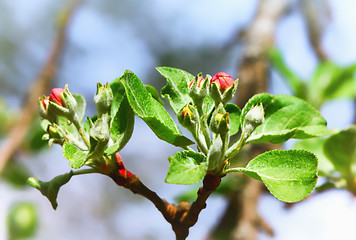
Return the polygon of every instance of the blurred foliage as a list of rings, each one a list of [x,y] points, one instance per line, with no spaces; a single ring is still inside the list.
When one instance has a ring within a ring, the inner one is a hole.
[[[7,218],[8,236],[8,240],[28,239],[33,238],[36,233],[38,226],[38,219],[36,207],[31,203],[25,202],[21,202],[13,205],[11,208]]]
[[[356,195],[356,124],[344,130],[338,131],[326,138],[320,138],[302,141],[295,144],[294,148],[312,151],[317,155],[319,162],[319,174],[328,180],[316,189],[321,191],[333,188],[344,188]]]
[[[341,67],[330,61],[320,62],[310,79],[304,80],[288,66],[280,51],[277,49],[272,49],[270,52],[270,59],[272,66],[281,76],[284,81],[288,84],[294,95],[307,101],[317,109],[320,109],[325,102],[336,99],[345,98],[351,99],[356,97],[356,80],[355,76],[356,68],[356,63],[347,66]]]
[[[14,111],[10,109],[4,100],[0,98],[0,139],[11,127],[16,121],[16,116]]]
[[[341,67],[329,61],[320,62],[309,80],[302,80],[287,64],[280,51],[274,48],[270,52],[270,61],[275,70],[282,76],[283,80],[287,82],[294,95],[306,100],[316,108],[319,109],[328,101],[338,99],[356,99],[356,63]],[[331,135],[326,138],[322,138],[310,139],[298,142],[294,146],[293,148],[309,150],[317,155],[319,162],[319,175],[325,178],[326,182],[319,186],[316,190],[323,191],[332,188],[344,188],[356,195],[356,126],[354,125],[344,130],[333,129]]]
[[[18,188],[22,188],[27,187],[27,179],[31,176],[30,172],[24,164],[14,159],[11,159],[3,170],[2,175],[3,180],[4,180],[11,185]]]

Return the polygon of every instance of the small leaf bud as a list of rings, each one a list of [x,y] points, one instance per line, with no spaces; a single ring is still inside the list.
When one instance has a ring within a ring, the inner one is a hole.
[[[110,86],[107,85],[109,84],[103,85],[100,83],[98,83],[97,86],[97,90],[96,94],[94,98],[94,101],[97,107],[97,113],[99,117],[103,114],[111,112],[110,111],[113,100],[113,94],[111,89]]]
[[[260,104],[253,107],[251,109],[246,115],[245,118],[244,129],[248,137],[249,136],[250,136],[255,129],[260,125],[264,123],[264,110],[261,102]]]

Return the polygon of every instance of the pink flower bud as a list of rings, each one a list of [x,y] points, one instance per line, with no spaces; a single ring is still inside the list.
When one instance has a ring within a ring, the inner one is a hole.
[[[66,91],[64,89],[60,88],[53,88],[51,91],[51,93],[49,97],[49,100],[53,102],[55,102],[59,105],[63,107],[62,96],[61,98],[62,94]]]
[[[235,85],[235,83],[232,77],[228,74],[224,72],[218,72],[212,77],[211,82],[212,83],[216,83],[219,88],[220,88],[222,93],[223,93],[229,88],[234,85]]]
[[[201,87],[201,86],[205,79],[201,76],[199,76],[197,82],[198,80],[198,82],[197,86],[200,87]],[[196,77],[194,77],[191,82],[189,86],[190,87],[193,85],[195,78]]]

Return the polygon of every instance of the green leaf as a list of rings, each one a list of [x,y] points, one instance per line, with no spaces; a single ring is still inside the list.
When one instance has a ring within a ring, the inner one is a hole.
[[[162,105],[164,105],[163,101],[160,98],[158,91],[153,86],[149,85],[146,84],[145,86],[146,90],[150,93],[152,97],[156,100]]]
[[[146,123],[157,136],[159,138],[163,140],[176,146],[185,146],[193,144],[193,142],[187,138],[182,135],[179,129],[173,120],[168,113],[159,102],[156,101],[146,89],[140,80],[135,74],[130,71],[126,71],[120,78],[124,85],[128,100],[132,109],[139,117],[143,119]]]
[[[110,129],[111,135],[111,137],[114,142],[114,144],[109,147],[105,152],[105,154],[110,155],[121,150],[127,143],[131,137],[133,132],[134,126],[134,113],[131,108],[126,97],[125,97],[121,103],[121,104],[112,122],[112,125]]]
[[[122,82],[117,78],[112,82],[110,83],[110,87],[113,93],[113,100],[111,108],[111,117],[114,118],[125,96],[125,89]]]
[[[247,142],[262,142],[281,143],[286,141],[291,138],[302,139],[324,136],[330,133],[326,126],[326,120],[321,115],[321,114],[305,101],[296,97],[285,95],[279,95],[273,96],[266,93],[260,94],[253,96],[242,110],[241,121],[243,126],[245,116],[252,106],[262,103],[265,113],[265,119],[264,123],[256,128],[252,135],[248,138]]]
[[[230,136],[231,136],[235,134],[239,131],[240,127],[240,123],[241,109],[237,106],[235,104],[229,103],[227,105],[226,103],[225,109],[229,114],[230,123],[230,127],[229,132]]]
[[[195,77],[189,73],[179,69],[167,67],[158,67],[157,70],[161,75],[167,79],[167,85],[162,88],[161,93],[162,96],[167,99],[171,107],[177,116],[180,109],[189,103],[193,101],[188,94],[188,86],[190,81]]]
[[[86,153],[78,148],[74,145],[67,142],[66,141],[63,145],[63,154],[66,159],[69,160],[69,163],[72,168],[77,169],[81,167],[85,164],[86,160]]]
[[[82,121],[85,115],[86,103],[85,99],[82,95],[78,94],[73,94],[73,96],[75,99],[77,103],[76,108],[75,106],[75,111],[78,116],[78,120]]]
[[[167,183],[176,184],[182,184],[187,185],[196,183],[203,179],[206,173],[207,169],[207,163],[206,158],[203,154],[191,151],[183,151],[176,153],[173,157],[169,157],[170,166],[165,180]]]
[[[89,131],[90,137],[90,149],[88,154],[85,158],[85,160],[88,159],[93,159],[102,157],[103,154],[107,147],[110,137],[110,129],[109,124],[110,126],[111,117],[106,113],[101,115],[101,117],[96,120],[93,124]],[[76,160],[79,167],[80,167],[85,163],[80,160],[78,161]]]
[[[352,126],[352,127],[334,134],[325,140],[324,149],[325,154],[329,159],[334,166],[336,170],[343,174],[347,178],[355,178],[353,177],[356,173],[356,126]]]
[[[305,150],[273,150],[262,154],[251,160],[243,171],[248,175],[258,180],[263,181],[266,186],[271,193],[273,195],[278,199],[285,202],[294,202],[299,201],[306,197],[314,189],[317,182],[317,168],[318,162],[315,155]]]
[[[54,210],[55,209],[56,209],[58,205],[57,200],[57,196],[60,188],[64,185],[70,180],[73,175],[73,174],[72,170],[68,173],[57,176],[48,182],[44,182],[32,177],[28,179],[28,184],[33,187],[39,190],[43,195],[47,197],[51,204]]]

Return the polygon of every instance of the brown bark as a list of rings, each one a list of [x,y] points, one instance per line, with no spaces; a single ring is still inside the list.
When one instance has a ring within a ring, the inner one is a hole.
[[[191,204],[185,201],[181,202],[176,205],[168,203],[165,199],[160,198],[156,193],[145,186],[137,176],[126,170],[119,154],[117,152],[116,157],[116,163],[109,169],[105,166],[101,168],[97,168],[99,172],[110,177],[118,186],[124,187],[130,190],[134,193],[142,196],[151,201],[161,213],[168,223],[170,223],[175,234],[177,240],[185,240],[188,236],[190,227],[194,226],[198,219],[200,213],[206,206],[206,201],[212,193],[219,185],[223,176],[218,176],[207,173],[203,181],[203,186],[198,191],[196,200]]]
[[[316,1],[304,0],[299,0],[302,8],[302,12],[304,16],[305,23],[307,30],[310,44],[314,52],[320,61],[328,60],[328,57],[324,50],[322,46],[322,41],[321,41],[325,28],[327,22],[330,18],[330,11],[329,7],[328,0],[320,0]]]
[[[278,21],[285,11],[287,7],[287,0],[261,0],[254,18],[251,24],[243,31],[242,38],[245,43],[245,51],[239,69],[239,84],[236,103],[241,109],[249,99],[255,94],[265,92],[267,87],[268,67],[268,50],[273,46],[275,30]],[[230,230],[229,239],[246,240],[253,240],[257,239],[258,230],[262,229],[270,235],[274,235],[272,229],[262,219],[257,212],[258,199],[265,189],[261,182],[246,177],[245,184],[242,190],[237,191],[230,197],[228,206],[236,212],[226,211],[222,218],[227,222],[231,220],[237,224]],[[266,144],[253,146],[249,155],[250,159],[263,152],[271,149],[271,145]],[[213,235],[217,236],[222,225],[221,223],[214,231]]]
[[[40,72],[37,78],[29,88],[27,94],[27,98],[24,102],[26,103],[19,114],[19,120],[10,131],[0,147],[0,175],[7,163],[19,147],[23,141],[35,116],[37,116],[38,97],[43,95],[49,88],[56,75],[57,65],[59,59],[62,53],[67,34],[67,28],[74,11],[79,3],[79,1],[76,1],[65,10],[63,16],[58,24],[56,36],[53,42],[49,55]]]
[[[255,94],[265,92],[267,88],[268,65],[267,58],[268,50],[274,45],[274,37],[276,26],[278,21],[285,11],[287,7],[287,1],[271,0],[262,0],[252,23],[245,31],[245,37],[246,47],[242,62],[239,68],[240,70],[239,79],[240,77],[237,105],[241,107]],[[241,196],[237,198],[235,204],[239,205],[237,223],[230,236],[230,239],[247,240],[253,240],[257,239],[258,230],[262,227],[268,234],[273,235],[273,231],[259,216],[257,209],[258,200],[263,192],[264,186],[261,182],[248,178],[242,191],[240,192]],[[269,144],[264,144],[252,148],[250,154],[250,159],[259,154],[271,149]]]

